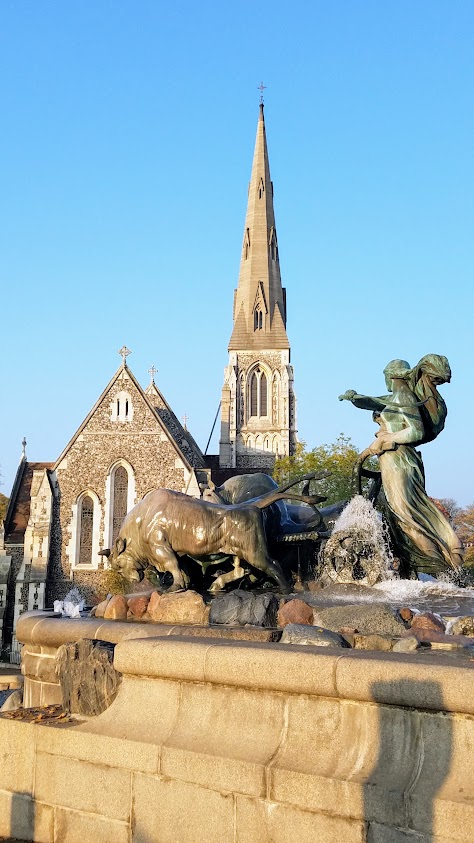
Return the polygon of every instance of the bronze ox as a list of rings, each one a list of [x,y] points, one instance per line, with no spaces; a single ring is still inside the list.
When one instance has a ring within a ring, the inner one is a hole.
[[[161,572],[168,572],[173,576],[172,591],[187,586],[178,560],[180,556],[188,555],[205,566],[226,557],[233,557],[234,571],[218,577],[210,590],[216,591],[229,581],[240,578],[246,573],[241,564],[242,559],[277,582],[284,593],[290,592],[290,586],[278,562],[270,558],[263,522],[263,510],[275,501],[290,497],[310,503],[318,501],[314,498],[275,491],[247,502],[233,505],[215,504],[166,489],[157,489],[149,493],[126,515],[113,548],[101,552],[110,557],[111,567],[130,581],[142,580],[145,569],[151,565]]]

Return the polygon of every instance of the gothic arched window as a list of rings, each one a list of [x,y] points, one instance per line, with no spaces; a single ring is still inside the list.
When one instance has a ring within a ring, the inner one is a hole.
[[[113,495],[112,535],[112,544],[116,540],[122,523],[127,513],[128,487],[128,473],[124,466],[119,465],[114,472]]]
[[[259,416],[267,416],[267,379],[264,373],[262,371],[260,378],[260,408]]]
[[[80,508],[79,517],[80,521],[79,534],[79,550],[77,559],[79,565],[90,565],[92,561],[93,523],[94,503],[91,497],[85,494],[80,503]]]
[[[259,367],[251,373],[249,384],[249,417],[262,417],[267,416],[268,410],[268,382],[266,374]]]
[[[258,416],[258,381],[257,374],[254,372],[251,377],[250,390],[250,416]]]

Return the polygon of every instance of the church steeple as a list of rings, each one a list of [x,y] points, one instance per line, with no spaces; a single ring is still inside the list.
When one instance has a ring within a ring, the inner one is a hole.
[[[219,463],[221,467],[271,469],[276,457],[293,454],[296,443],[296,412],[293,385],[293,370],[290,364],[290,347],[286,331],[286,297],[281,281],[271,179],[266,138],[263,103],[261,101],[258,123],[243,240],[238,286],[234,294],[233,329],[229,344],[229,363],[225,370],[221,404],[221,429]]]
[[[235,292],[233,317],[234,325],[228,350],[253,349],[290,349],[286,331],[286,308],[285,293],[281,283],[278,248],[273,201],[273,185],[271,180],[264,117],[264,105],[260,102],[260,107],[245,223],[238,286]]]

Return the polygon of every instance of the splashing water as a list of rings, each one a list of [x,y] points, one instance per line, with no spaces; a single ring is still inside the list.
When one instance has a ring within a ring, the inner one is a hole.
[[[357,582],[361,584],[372,585],[381,580],[386,580],[395,576],[393,569],[393,557],[390,549],[386,527],[380,515],[369,501],[359,494],[349,502],[335,523],[332,534],[322,551],[322,559],[323,571],[332,582],[346,583]]]

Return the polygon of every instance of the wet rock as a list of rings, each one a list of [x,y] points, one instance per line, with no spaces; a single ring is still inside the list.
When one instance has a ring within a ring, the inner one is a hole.
[[[375,634],[366,635],[356,634],[353,637],[353,646],[355,649],[381,651],[389,651],[393,649],[394,640],[390,636],[386,636]]]
[[[284,627],[290,624],[307,624],[312,625],[313,621],[313,608],[299,598],[294,598],[281,605],[278,612],[277,623],[278,627]]]
[[[204,624],[208,622],[209,610],[201,596],[197,592],[190,590],[179,592],[175,592],[167,594],[152,596],[148,605],[148,613],[156,623],[184,624]]]
[[[406,653],[413,652],[421,648],[423,644],[419,642],[415,635],[412,634],[405,638],[402,638],[394,643],[393,648],[393,652],[402,652]]]
[[[94,607],[91,611],[91,615],[99,618],[103,618],[106,609],[109,602],[111,598],[109,595],[105,600],[102,601]]]
[[[373,605],[360,604],[356,605],[336,606],[322,609],[316,608],[314,612],[314,622],[330,630],[338,631],[343,627],[352,627],[362,634],[368,634],[372,633],[397,637],[406,630],[405,624],[395,613],[389,605],[383,604]]]
[[[447,635],[431,629],[414,629],[412,628],[404,633],[402,640],[414,637],[420,645],[428,646],[432,649],[454,651],[463,651],[474,652],[474,639],[472,638],[460,635]]]
[[[216,596],[211,603],[209,622],[215,624],[227,624],[242,625],[249,624],[264,627],[275,627],[277,623],[278,601],[273,593],[257,594],[237,589],[229,593]]]
[[[144,594],[145,595],[137,595],[133,597],[128,599],[127,603],[130,617],[141,618],[145,613],[147,609],[149,601],[149,596]]]
[[[107,603],[103,617],[104,619],[121,621],[126,620],[128,607],[126,597],[123,595],[113,595]]]
[[[400,609],[398,613],[402,619],[403,621],[408,622],[412,620],[414,616],[414,614],[410,608],[406,607],[405,607],[401,609]]]
[[[428,611],[423,613],[417,614],[413,617],[411,624],[411,629],[424,629],[444,633],[445,629],[445,624],[438,616],[431,612]]]
[[[450,634],[469,636],[474,636],[474,616],[465,616],[459,618],[452,623],[449,630]]]
[[[311,581],[306,584],[306,589],[311,592],[316,592],[322,590],[324,587],[323,583],[319,580],[313,580],[315,581]]]
[[[305,624],[288,624],[283,631],[280,643],[305,645],[309,645],[321,647],[344,648],[350,648],[350,644],[342,635],[324,628],[315,626],[309,626]]]

